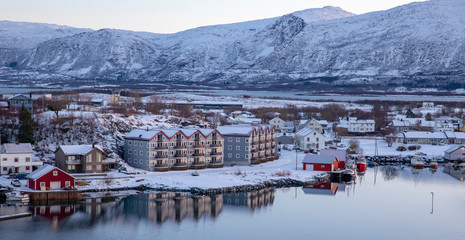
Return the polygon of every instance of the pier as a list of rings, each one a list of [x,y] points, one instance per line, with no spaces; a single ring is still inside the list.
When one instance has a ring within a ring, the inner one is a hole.
[[[24,213],[10,214],[8,215],[0,216],[0,221],[13,219],[26,217],[31,216],[32,216],[32,213],[30,212],[26,212]]]

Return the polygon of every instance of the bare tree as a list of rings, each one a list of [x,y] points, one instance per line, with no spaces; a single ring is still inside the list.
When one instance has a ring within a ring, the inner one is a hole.
[[[67,99],[63,97],[55,97],[48,102],[48,109],[54,112],[55,112],[57,120],[59,117],[59,112],[64,109],[65,109],[68,104],[69,103]]]
[[[147,103],[146,110],[151,113],[154,114],[158,114],[162,111],[161,110],[165,108],[165,104],[160,97],[156,95],[152,95]]]

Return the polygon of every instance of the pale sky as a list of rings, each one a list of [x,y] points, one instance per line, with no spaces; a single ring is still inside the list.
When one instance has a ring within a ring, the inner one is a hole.
[[[409,0],[15,0],[0,0],[0,20],[50,23],[75,27],[98,29],[109,28],[160,33],[171,33],[201,26],[238,22],[275,17],[296,11],[311,8],[320,8],[326,6],[336,6],[353,13],[358,14],[387,9],[413,2]]]

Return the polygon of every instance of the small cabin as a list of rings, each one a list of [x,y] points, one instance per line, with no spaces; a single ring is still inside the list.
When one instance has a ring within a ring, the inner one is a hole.
[[[44,165],[35,171],[26,176],[28,182],[28,186],[30,189],[43,191],[48,190],[57,190],[65,188],[74,188],[75,184],[75,180],[74,177],[54,166],[50,165]]]
[[[307,154],[304,158],[302,162],[303,164],[303,170],[314,171],[331,171],[335,170],[339,168],[339,162],[337,158],[337,157],[330,155],[319,155]]]

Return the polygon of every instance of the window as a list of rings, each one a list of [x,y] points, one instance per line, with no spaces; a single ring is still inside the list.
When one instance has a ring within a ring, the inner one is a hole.
[[[70,187],[71,183],[70,185],[70,181],[65,181],[65,187]]]
[[[58,175],[58,171],[53,171],[53,176],[57,176]]]
[[[326,165],[321,165],[322,168],[326,167],[324,166]]]
[[[26,161],[25,159],[26,162],[30,162],[30,157],[26,157]]]
[[[133,162],[132,161],[129,157],[128,162],[129,163]]]
[[[101,156],[103,156],[99,153],[95,154],[97,155],[97,162],[101,162]]]
[[[40,182],[40,187],[45,187],[45,182]]]
[[[236,146],[236,150],[240,150],[240,146]]]
[[[75,165],[68,165],[68,170],[74,170],[75,169]]]
[[[132,150],[128,150],[128,153],[131,154],[132,154]]]
[[[143,142],[140,142],[140,146],[142,147],[143,146]]]
[[[143,160],[141,158],[140,163],[141,164],[143,164]]]
[[[7,167],[3,167],[3,171],[7,171]]]
[[[26,170],[30,170],[30,166],[26,166]]]
[[[319,138],[317,136],[316,141],[319,141]]]
[[[92,165],[87,165],[86,168],[86,170],[90,171],[91,169],[92,171]]]
[[[92,162],[92,155],[90,154],[86,156],[86,162]]]
[[[247,158],[248,160],[249,156],[248,153],[247,155],[246,153],[245,158]]]
[[[228,153],[228,157],[231,158],[232,158],[232,153]]]
[[[232,150],[232,146],[228,146],[228,150]]]
[[[248,143],[249,141],[248,137],[246,140],[245,138],[245,142]]]
[[[101,165],[97,165],[96,168],[97,170],[101,170]]]
[[[1,160],[6,161],[7,161],[7,158],[4,158]]]
[[[228,142],[232,142],[232,137],[228,137]]]
[[[132,141],[128,141],[128,145],[132,145]]]
[[[240,154],[236,154],[236,158],[240,158]]]
[[[249,149],[248,145],[247,147],[246,145],[245,150],[248,151]]]
[[[14,162],[19,162],[19,158],[14,158]]]
[[[236,142],[240,142],[240,138],[237,137],[236,140]]]
[[[143,155],[143,151],[141,151],[143,150],[139,151],[141,156]]]

